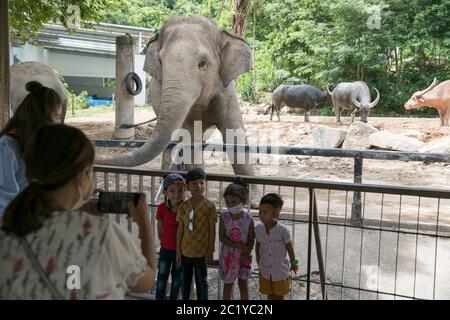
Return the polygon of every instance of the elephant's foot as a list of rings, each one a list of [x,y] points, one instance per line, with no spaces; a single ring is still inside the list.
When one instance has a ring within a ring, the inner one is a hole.
[[[250,207],[253,209],[258,209],[260,200],[263,196],[263,189],[261,185],[251,185],[250,190]]]
[[[340,121],[337,121],[336,124],[337,126],[341,126],[344,124]]]

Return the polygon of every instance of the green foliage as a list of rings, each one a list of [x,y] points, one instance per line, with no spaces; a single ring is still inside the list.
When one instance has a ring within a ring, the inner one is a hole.
[[[104,81],[104,83],[105,87],[110,88],[115,88],[116,84],[116,79],[114,78],[106,78]]]
[[[68,27],[68,22],[73,22],[71,19],[71,12],[68,13],[69,6],[74,5],[78,6],[80,10],[80,20],[85,21],[97,21],[102,20],[101,11],[109,8],[113,8],[116,4],[117,0],[41,0],[37,1],[33,0],[9,0],[9,12],[11,29],[20,40],[24,42],[28,42],[32,41],[31,37],[35,35],[44,25],[50,21],[59,21]]]
[[[88,94],[88,92],[84,90],[77,95],[74,94],[75,98],[75,108],[76,110],[81,109],[87,109],[90,107],[86,99],[86,97]]]
[[[381,92],[380,104],[371,112],[387,115],[405,113],[403,105],[415,91],[426,88],[436,76],[440,81],[450,79],[450,0],[320,0],[257,0],[250,1],[245,38],[255,50],[255,71],[240,76],[238,80],[238,93],[243,100],[259,102],[265,92],[272,92],[279,84],[293,84],[310,83],[323,91],[328,83],[332,90],[338,82],[361,80],[367,82],[374,96],[374,86]],[[139,26],[159,29],[169,17],[176,15],[202,15],[211,18],[222,28],[230,30],[234,3],[230,0],[92,0],[27,1],[11,0],[12,25],[21,30],[35,29],[49,18],[63,20],[67,3],[80,5],[83,20],[99,20],[107,22]],[[379,29],[370,29],[366,23],[373,13],[368,11],[372,5],[379,5],[381,12],[381,25]],[[423,108],[410,112],[419,115],[435,114],[435,109]],[[333,114],[332,108],[328,107],[321,109],[320,114]]]

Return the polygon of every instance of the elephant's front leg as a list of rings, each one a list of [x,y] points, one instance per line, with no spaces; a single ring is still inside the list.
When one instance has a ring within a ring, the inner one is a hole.
[[[249,153],[245,152],[245,150],[238,150],[241,148],[227,148],[228,157],[231,163],[236,176],[255,176],[255,171],[252,164],[250,162],[251,158]],[[234,121],[231,121],[226,124],[218,125],[218,127],[222,135],[224,143],[232,145],[241,144],[248,144],[248,141],[246,137],[242,119]],[[253,208],[257,208],[259,205],[259,201],[262,196],[262,185],[250,185],[250,203]],[[240,113],[238,118],[241,118]]]
[[[163,153],[162,155],[161,168],[163,170],[175,170],[176,166],[172,161],[172,157],[173,149],[167,148],[166,148]]]
[[[203,167],[201,149],[200,150],[190,147],[194,142],[201,143],[203,140],[198,141],[194,140],[199,137],[195,137],[196,132],[201,136],[202,131],[200,122],[198,123],[199,127],[196,131],[193,124],[189,123],[186,121],[178,132],[173,133],[172,137],[175,141],[179,141],[174,148],[170,149],[168,148],[163,152],[161,168],[164,170],[182,170],[187,171],[195,167]]]

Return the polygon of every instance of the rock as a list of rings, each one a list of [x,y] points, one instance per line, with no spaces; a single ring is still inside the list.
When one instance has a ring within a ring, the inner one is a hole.
[[[271,111],[271,104],[269,103],[261,103],[263,104],[259,104],[256,109],[256,113],[259,115],[270,115]]]
[[[341,148],[348,149],[367,149],[370,147],[369,138],[370,135],[379,131],[372,126],[362,122],[357,121],[359,122],[355,122],[350,126],[344,142]]]
[[[370,135],[369,140],[370,145],[377,148],[389,150],[405,151],[410,152],[416,152],[425,145],[425,143],[417,139],[402,135],[384,131],[380,131]]]
[[[421,140],[425,138],[425,134],[417,130],[410,130],[404,129],[406,130],[401,130],[393,132],[387,131],[388,132],[402,135],[408,137],[417,139]]]
[[[325,126],[317,126],[312,130],[313,140],[314,146],[322,148],[339,148],[342,144],[347,134],[347,130],[341,129],[332,128]]]
[[[448,136],[446,137],[432,141],[426,144],[420,149],[419,148],[419,152],[424,153],[449,153],[450,155],[450,137]]]

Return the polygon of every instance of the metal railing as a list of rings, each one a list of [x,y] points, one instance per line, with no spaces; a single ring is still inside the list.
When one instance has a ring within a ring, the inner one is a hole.
[[[450,192],[445,190],[319,181],[245,176],[245,182],[262,187],[262,193],[275,192],[280,193],[285,201],[280,220],[290,228],[295,252],[301,263],[299,275],[294,275],[292,279],[293,289],[288,298],[297,299],[450,299],[450,276],[448,272],[450,265]],[[150,201],[153,222],[158,201],[155,197],[160,183],[158,179],[170,171],[146,170],[101,166],[95,166],[95,178],[97,186],[107,190],[146,192]],[[208,174],[206,196],[215,203],[220,212],[224,205],[222,197],[225,183],[231,182],[235,175]],[[361,219],[359,224],[354,224],[349,213],[352,208],[350,197],[355,193],[361,194]],[[215,268],[210,268],[209,275],[212,298],[221,299],[221,281]],[[265,298],[258,294],[257,272],[249,280],[251,299]],[[248,206],[258,224],[258,213]],[[220,242],[216,238],[216,258]],[[118,216],[115,221],[123,223],[123,217]],[[134,232],[132,225],[128,223],[128,230]]]
[[[430,163],[450,163],[450,154],[389,151],[359,150],[355,150],[335,148],[328,149],[322,148],[310,148],[286,146],[264,146],[244,144],[221,144],[195,143],[191,145],[187,145],[172,143],[166,148],[170,149],[177,148],[182,151],[186,146],[198,150],[203,150],[207,149],[210,151],[226,152],[232,150],[233,154],[242,153],[248,154],[252,153],[259,154],[284,155],[289,156],[312,156],[329,157],[350,158],[354,159],[353,183],[363,183],[363,159],[387,160],[404,161],[416,161]],[[146,142],[137,140],[133,141],[115,140],[93,140],[95,147],[112,147],[139,148]],[[360,223],[361,217],[361,194],[357,190],[353,195],[351,215],[353,223]]]

